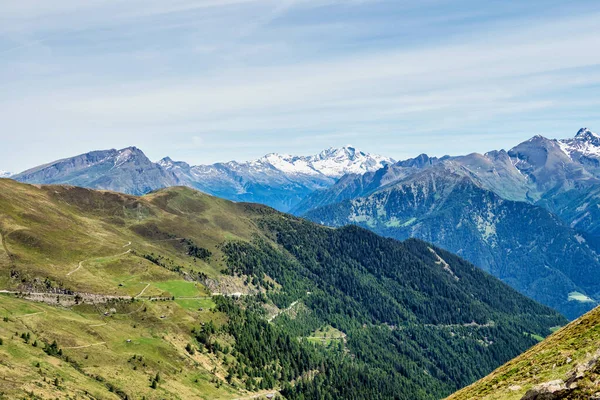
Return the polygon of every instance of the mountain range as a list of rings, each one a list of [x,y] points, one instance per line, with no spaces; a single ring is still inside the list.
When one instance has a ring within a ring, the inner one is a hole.
[[[472,179],[448,169],[440,164],[383,187],[370,195],[336,203],[309,211],[304,216],[313,221],[330,226],[359,225],[385,236],[401,239],[415,237],[426,240],[460,255],[501,279],[523,293],[560,311],[569,318],[575,318],[595,306],[599,293],[600,266],[598,241],[590,235],[574,229],[546,209],[523,202],[506,200],[474,183]]]
[[[249,162],[232,162],[194,166],[166,157],[155,163],[149,160],[143,152],[136,147],[114,150],[96,151],[57,161],[27,170],[11,178],[22,182],[40,184],[62,183],[97,189],[113,190],[134,195],[141,195],[160,188],[178,185],[193,187],[206,193],[236,201],[247,201],[265,204],[286,212],[312,192],[332,185],[340,177],[348,173],[358,174],[373,171],[395,161],[389,158],[364,153],[350,146],[336,149],[331,148],[313,156],[298,156],[271,154]]]
[[[596,232],[590,208],[584,203],[575,208],[577,214],[570,217],[566,209],[573,208],[574,204],[583,200],[576,193],[588,193],[595,190],[600,182],[600,137],[586,128],[581,128],[573,138],[560,140],[550,139],[537,135],[509,150],[490,151],[484,154],[473,153],[465,156],[430,157],[424,154],[412,159],[404,160],[374,172],[361,175],[347,176],[326,192],[317,192],[307,198],[292,210],[297,214],[322,206],[355,197],[362,196],[423,169],[442,164],[449,170],[469,178],[482,187],[496,193],[505,199],[541,205],[560,215],[565,215],[568,223],[587,231]]]
[[[62,185],[28,185],[0,178],[0,303],[0,359],[1,393],[8,398],[46,398],[89,397],[107,399],[143,398],[255,398],[280,392],[288,400],[324,398],[318,393],[329,393],[326,398],[439,399],[471,383],[521,353],[567,321],[556,312],[521,295],[496,278],[443,249],[415,239],[399,242],[354,226],[332,229],[256,204],[230,202],[184,187],[163,188],[141,197]]]
[[[414,237],[424,239],[458,254],[508,283],[523,293],[560,311],[571,319],[596,306],[600,297],[600,286],[596,285],[600,263],[600,137],[586,128],[581,128],[573,138],[558,140],[535,136],[507,151],[501,150],[457,156],[431,157],[425,154],[397,162],[390,158],[364,153],[350,146],[326,150],[314,156],[299,156],[270,154],[253,161],[194,166],[167,158],[153,164],[138,148],[93,152],[41,166],[13,176],[15,180],[30,183],[61,183],[140,195],[163,187],[185,185],[229,200],[262,203],[330,226],[359,225],[383,235],[399,239]]]
[[[245,162],[233,161],[209,165],[191,166],[184,162],[176,162],[167,157],[157,162],[160,166],[177,177],[181,183],[213,195],[236,201],[256,202],[271,206],[281,211],[288,211],[309,194],[316,190],[328,187],[334,184],[338,178],[348,173],[359,174],[377,170],[386,165],[394,163],[392,159],[362,152],[350,146],[339,148],[331,148],[312,156],[303,156],[281,155],[272,153],[253,161]]]
[[[157,164],[150,161],[141,150],[135,147],[129,147],[119,150],[94,151],[73,157],[60,160],[33,168],[12,176],[11,178],[19,181],[37,184],[56,184],[61,183],[84,187],[110,190],[132,194],[143,194],[159,188],[181,184],[175,175],[165,170]]]
[[[574,318],[597,305],[600,298],[600,287],[596,284],[600,267],[598,232],[600,139],[597,135],[584,128],[577,132],[573,139],[552,140],[537,136],[507,151],[502,150],[464,156],[435,158],[424,155],[387,166],[377,171],[361,175],[347,175],[330,188],[314,192],[295,207],[293,211],[314,221],[333,226],[357,224],[384,235],[396,238],[418,237],[432,242],[462,256],[493,274],[529,296],[559,310],[570,318]]]

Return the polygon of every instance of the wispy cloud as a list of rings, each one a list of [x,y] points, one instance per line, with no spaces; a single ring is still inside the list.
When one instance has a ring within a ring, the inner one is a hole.
[[[426,151],[435,154],[489,150],[538,133],[565,137],[582,125],[600,125],[600,118],[592,105],[600,102],[600,74],[600,7],[592,2],[578,2],[567,5],[562,2],[502,2],[496,3],[433,1],[420,2],[386,1],[286,0],[122,1],[94,0],[82,3],[71,0],[44,1],[25,0],[8,5],[0,15],[0,115],[3,145],[0,151],[3,169],[21,169],[40,162],[96,148],[117,147],[134,144],[146,150],[153,159],[168,155],[198,163],[235,158],[248,158],[272,151],[305,153],[348,142],[398,158]],[[29,151],[16,155],[15,148],[25,148]]]

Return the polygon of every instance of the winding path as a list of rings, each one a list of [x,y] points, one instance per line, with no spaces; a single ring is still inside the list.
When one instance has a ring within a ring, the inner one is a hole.
[[[135,298],[137,298],[141,296],[150,285],[150,283],[148,283],[142,290],[139,294],[134,297]]]
[[[292,309],[297,303],[298,305],[299,300],[297,300],[293,302],[286,308],[277,312],[277,313],[269,318],[268,319],[267,321],[270,322],[275,318],[283,313],[288,311]]]
[[[78,271],[79,269],[83,267],[83,263],[87,261],[90,261],[104,258],[108,258],[119,257],[127,254],[131,252],[133,250],[129,249],[128,250],[122,253],[115,255],[111,256],[99,257],[92,258],[80,261],[77,268],[74,270],[66,274],[66,276],[69,276],[74,273]]]
[[[42,314],[46,313],[46,311],[39,311],[41,312],[37,312],[28,314],[24,314],[16,317],[17,318],[29,317],[30,316]]]
[[[79,349],[86,348],[94,346],[97,346],[102,345],[107,343],[105,342],[98,342],[100,343],[96,343],[87,345],[80,346],[68,347],[63,348],[65,349]]]

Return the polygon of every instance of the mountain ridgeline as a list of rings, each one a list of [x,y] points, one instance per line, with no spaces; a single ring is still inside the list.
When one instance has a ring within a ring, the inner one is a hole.
[[[0,265],[2,289],[18,295],[2,294],[4,324],[0,323],[1,374],[9,379],[2,389],[9,398],[32,392],[51,397],[89,393],[101,398],[144,396],[148,398],[231,398],[278,391],[288,399],[386,398],[431,399],[443,397],[479,378],[527,349],[567,320],[554,311],[527,298],[466,261],[435,246],[413,239],[404,242],[383,238],[360,227],[328,228],[256,204],[232,203],[181,186],[160,190],[141,197],[65,186],[32,186],[0,179],[1,240]],[[27,324],[19,322],[26,314]]]
[[[157,189],[178,185],[193,187],[206,193],[231,200],[262,203],[283,211],[288,211],[310,193],[333,185],[337,179],[347,173],[363,173],[376,170],[395,161],[388,158],[364,153],[350,146],[336,149],[331,148],[312,156],[298,156],[269,154],[259,159],[247,162],[232,162],[194,166],[166,157],[155,163],[149,160],[142,151],[134,147],[117,150],[96,151],[46,164],[23,172],[11,177],[22,182],[36,184],[68,184],[95,189],[112,190],[135,195],[141,195]]]
[[[597,240],[568,226],[556,216],[543,208],[520,202],[505,200],[493,192],[483,189],[468,178],[442,168],[433,168],[421,172],[367,196],[315,209],[304,215],[309,219],[329,226],[359,225],[385,236],[401,239],[416,237],[432,242],[465,258],[501,279],[523,293],[560,311],[569,318],[575,318],[595,306],[595,302],[586,298],[573,300],[574,293],[599,293],[600,265]]]
[[[600,308],[596,308],[558,331],[539,344],[507,363],[479,381],[450,396],[447,400],[533,400],[540,399],[571,400],[592,400],[600,398],[600,389],[597,384],[600,377],[600,351],[597,346],[600,341]]]
[[[575,318],[596,306],[600,297],[600,288],[597,284],[600,267],[600,250],[596,224],[599,207],[600,148],[598,136],[583,128],[573,139],[557,141],[537,136],[508,151],[500,151],[456,157],[431,158],[425,155],[388,166],[374,172],[361,175],[347,175],[330,188],[315,192],[298,204],[293,211],[319,223],[334,226],[357,224],[383,235],[400,239],[416,237],[429,241],[458,254],[493,274],[529,296],[557,309],[570,318]]]
[[[382,235],[398,239],[421,238],[462,256],[525,294],[558,310],[572,319],[595,307],[600,300],[600,287],[597,283],[600,267],[600,136],[583,127],[573,138],[558,140],[535,136],[509,150],[496,150],[483,154],[474,153],[463,156],[430,157],[424,154],[414,158],[397,162],[389,158],[365,153],[350,146],[326,150],[314,156],[299,156],[270,154],[253,161],[194,166],[167,157],[154,164],[136,148],[94,152],[42,166],[13,176],[15,180],[32,183],[64,183],[93,188],[114,190],[139,195],[163,187],[183,185],[237,202],[258,202],[329,226],[356,224]]]

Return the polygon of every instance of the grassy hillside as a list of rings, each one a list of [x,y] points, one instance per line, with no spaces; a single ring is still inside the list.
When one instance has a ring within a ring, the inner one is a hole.
[[[600,391],[598,384],[600,377],[600,354],[599,350],[600,338],[600,308],[596,308],[572,323],[556,332],[545,340],[518,357],[507,363],[476,383],[452,395],[447,399],[452,400],[479,399],[484,400],[500,399],[504,400],[521,399],[530,390],[540,385],[537,390],[549,382],[560,380],[554,383],[563,387],[552,399],[588,399],[597,398]]]
[[[0,298],[0,376],[6,377],[0,388],[8,399],[31,393],[40,398],[82,397],[86,391],[96,398],[239,398],[278,391],[288,399],[376,398],[431,399],[442,397],[479,378],[551,333],[549,328],[567,322],[559,314],[528,299],[458,257],[420,241],[396,242],[359,228],[329,229],[258,205],[230,203],[187,188],[169,188],[141,197],[62,186],[33,186],[0,179],[0,290],[6,291]]]
[[[218,388],[214,381],[224,374],[221,361],[207,353],[189,354],[184,348],[191,340],[190,333],[193,328],[211,320],[222,322],[225,316],[211,312],[212,305],[201,312],[189,309],[177,302],[151,302],[147,301],[106,303],[102,305],[81,305],[65,308],[36,303],[3,294],[0,298],[0,337],[3,343],[0,347],[0,391],[9,399],[32,393],[41,398],[89,398],[116,399],[135,393],[137,398],[202,398],[206,399],[239,397],[241,392],[230,387]],[[49,355],[43,349],[54,340],[63,356]],[[162,377],[156,389],[149,387],[157,372]],[[116,311],[107,316],[102,313],[112,308]]]
[[[189,190],[173,189],[139,198],[112,193],[60,186],[40,187],[18,184],[9,180],[0,180],[0,290],[23,292],[23,297],[5,293],[0,298],[0,336],[3,341],[0,351],[0,392],[10,399],[29,391],[42,398],[63,398],[67,394],[81,396],[86,391],[96,398],[120,398],[127,394],[133,398],[237,398],[247,393],[240,379],[227,384],[224,362],[233,360],[234,356],[196,351],[191,355],[185,348],[189,342],[199,349],[192,331],[211,321],[219,328],[227,319],[226,315],[215,310],[210,291],[252,291],[238,279],[226,279],[223,288],[215,282],[223,266],[218,245],[228,240],[249,240],[255,224],[230,203]],[[190,256],[190,244],[202,243],[212,256],[199,258]],[[55,340],[63,351],[63,357],[48,356],[43,349]],[[156,390],[149,387],[157,372],[163,377]],[[20,336],[25,332],[32,336],[28,344]],[[74,305],[76,294],[81,297],[80,304]],[[154,256],[154,263],[143,256]],[[21,297],[43,301],[33,302]]]

